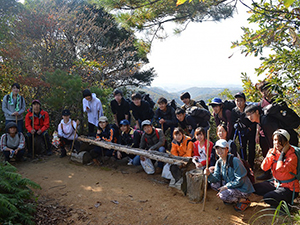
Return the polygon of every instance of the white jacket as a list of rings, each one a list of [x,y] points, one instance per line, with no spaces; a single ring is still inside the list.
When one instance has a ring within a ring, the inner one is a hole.
[[[84,97],[83,100],[83,112],[87,112],[88,118],[88,122],[95,125],[96,126],[98,126],[98,120],[100,116],[103,116],[103,111],[101,101],[97,98],[95,93],[92,93],[92,99],[91,101],[87,101]],[[87,111],[86,107],[90,108]]]
[[[73,140],[74,139],[75,131],[77,125],[75,121],[72,121],[70,118],[69,120],[66,124],[63,120],[63,118],[58,126],[58,136],[61,137],[65,138],[69,140]],[[75,138],[76,140],[78,136],[77,133]],[[73,127],[72,125],[73,122]]]

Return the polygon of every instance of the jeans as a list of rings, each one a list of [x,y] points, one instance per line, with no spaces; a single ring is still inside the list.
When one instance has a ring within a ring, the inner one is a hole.
[[[138,155],[134,157],[133,160],[132,164],[135,165],[141,165],[140,160],[140,156]],[[164,147],[162,147],[164,146],[160,147],[157,151],[165,153],[166,152]],[[164,164],[163,162],[158,161],[158,166],[159,168],[163,168]]]
[[[22,149],[18,151],[18,152],[15,156],[17,160],[18,160],[22,159],[23,155],[24,157],[25,149]],[[5,161],[9,161],[8,162],[10,161],[10,156],[9,158],[10,154],[10,151],[3,151],[4,157],[5,157]]]

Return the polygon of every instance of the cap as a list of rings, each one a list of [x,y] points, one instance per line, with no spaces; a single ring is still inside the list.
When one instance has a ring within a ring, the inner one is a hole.
[[[36,99],[32,101],[31,105],[36,104],[34,103],[39,103],[37,104],[41,105],[40,101]]]
[[[108,118],[106,116],[103,116],[99,117],[99,122],[108,122]]]
[[[229,146],[228,142],[224,139],[220,139],[215,143],[215,147],[228,148]]]
[[[121,121],[120,120],[120,125],[126,125],[124,126],[129,125],[130,125],[129,121],[125,119]]]
[[[6,124],[8,125],[5,126],[5,129],[8,133],[8,129],[13,127],[17,128],[17,124],[14,122],[10,122]]]
[[[62,116],[67,116],[71,115],[70,111],[67,109],[66,109],[62,111]]]
[[[214,98],[213,98],[211,103],[208,104],[210,105],[219,105],[223,104],[222,100],[220,98],[216,97]]]
[[[234,97],[236,98],[240,97],[241,98],[246,99],[245,94],[243,92],[239,92],[235,94]]]
[[[84,99],[85,97],[90,96],[92,95],[90,90],[88,89],[86,89],[82,92],[83,94]]]
[[[284,136],[287,140],[288,142],[290,139],[290,135],[286,130],[282,129],[280,129],[276,130],[273,134],[273,135],[278,134],[280,134]]]
[[[144,120],[141,125],[142,127],[146,125],[151,125],[151,121],[149,120]]]

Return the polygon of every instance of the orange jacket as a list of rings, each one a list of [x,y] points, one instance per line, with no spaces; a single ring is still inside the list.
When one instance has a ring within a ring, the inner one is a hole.
[[[186,157],[192,157],[193,143],[190,137],[184,135],[183,140],[179,143],[175,140],[172,141],[171,154],[175,156]]]
[[[297,172],[297,166],[298,160],[294,149],[291,145],[289,149],[286,153],[283,163],[283,165],[276,170],[277,162],[281,153],[273,148],[269,150],[267,155],[262,163],[261,168],[265,171],[271,169],[274,178],[280,181],[288,180],[294,178],[294,177],[290,172],[294,173],[295,175]],[[293,191],[295,187],[295,192],[299,192],[299,182],[296,178],[296,180],[286,183],[281,183],[280,186],[288,188],[292,191]],[[274,183],[277,187],[278,183],[275,179]]]

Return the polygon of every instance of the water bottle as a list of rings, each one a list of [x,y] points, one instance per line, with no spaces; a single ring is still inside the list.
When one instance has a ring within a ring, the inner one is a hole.
[[[8,157],[13,158],[15,152],[16,151],[12,150],[10,156]]]

